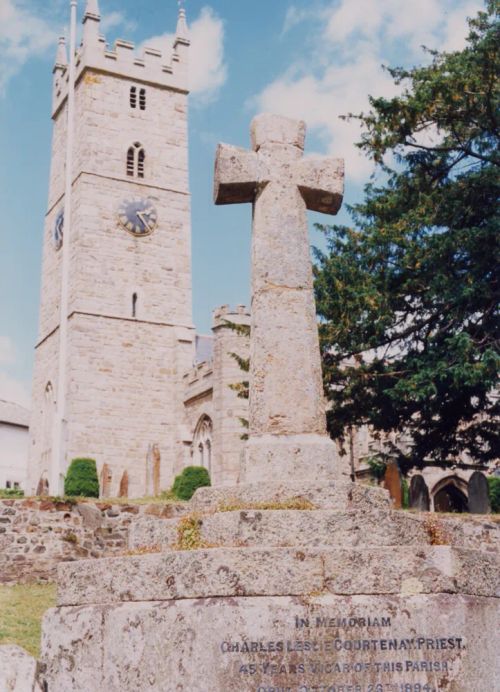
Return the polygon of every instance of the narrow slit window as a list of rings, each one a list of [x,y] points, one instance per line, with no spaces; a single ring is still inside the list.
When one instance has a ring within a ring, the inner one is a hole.
[[[135,151],[133,147],[130,147],[127,153],[127,164],[126,171],[128,176],[134,176],[135,160]]]
[[[134,292],[132,296],[132,317],[135,318],[136,318],[137,314],[137,303],[138,297],[137,293]]]
[[[142,88],[139,93],[139,105],[141,110],[144,111],[146,108],[146,89]]]
[[[131,87],[130,92],[130,107],[134,109],[136,108],[137,104],[137,88],[135,87]]]
[[[141,148],[138,152],[138,177],[140,178],[144,178],[145,164],[145,153],[144,149]]]

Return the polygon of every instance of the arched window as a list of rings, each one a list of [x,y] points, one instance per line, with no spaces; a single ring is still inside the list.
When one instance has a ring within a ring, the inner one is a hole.
[[[135,152],[133,147],[130,147],[127,153],[127,175],[130,176],[134,176],[134,168]]]
[[[145,151],[140,142],[136,142],[128,149],[127,154],[126,170],[127,176],[133,177],[144,178],[145,172]]]
[[[144,149],[140,148],[138,152],[138,177],[140,178],[144,178],[145,162],[145,153]]]
[[[137,89],[134,85],[130,90],[130,107],[134,109],[136,108],[137,104]]]
[[[146,108],[146,90],[143,88],[141,88],[139,94],[139,105],[141,110],[144,111]]]
[[[212,420],[204,414],[199,420],[195,430],[193,441],[193,453],[195,464],[204,467],[211,473],[212,455]]]

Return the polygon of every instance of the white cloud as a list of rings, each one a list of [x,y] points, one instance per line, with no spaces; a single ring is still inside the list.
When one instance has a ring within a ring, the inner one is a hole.
[[[396,88],[391,78],[382,69],[381,64],[402,64],[410,66],[424,62],[427,58],[421,51],[422,44],[432,48],[455,50],[463,47],[468,30],[465,17],[475,15],[483,6],[482,0],[408,0],[403,4],[398,0],[328,0],[316,14],[316,23],[310,23],[311,34],[304,33],[303,45],[297,49],[303,56],[283,74],[266,86],[251,102],[261,111],[270,111],[306,120],[308,126],[316,131],[324,143],[324,153],[345,157],[347,175],[359,181],[366,180],[373,168],[372,164],[354,145],[359,139],[360,130],[357,121],[345,122],[338,117],[349,112],[358,113],[369,109],[368,95],[391,97],[396,94]],[[311,20],[311,13],[291,5],[285,17],[284,31],[306,19]],[[310,38],[315,34],[317,38],[313,43]]]
[[[8,375],[8,374],[0,370],[0,399],[10,402],[16,403],[29,409],[31,405],[31,398],[29,390],[29,385]]]
[[[57,35],[52,26],[25,3],[20,2],[20,0],[0,0],[0,94],[4,93],[9,80],[22,69],[23,65],[31,58],[45,55],[50,48],[55,51]]]
[[[197,18],[193,22],[190,28],[190,34],[191,46],[189,56],[190,87],[191,92],[198,102],[205,103],[213,99],[227,78],[227,67],[224,60],[224,26],[223,22],[210,7],[204,7]],[[139,48],[150,47],[157,48],[164,51],[172,45],[174,38],[174,34],[166,34],[145,40]]]
[[[112,29],[115,29],[121,27],[126,31],[133,31],[136,27],[136,23],[128,19],[124,13],[119,11],[112,11],[114,12],[102,15],[100,25],[100,32],[105,34]]]
[[[28,387],[25,382],[20,381],[10,376],[3,368],[0,372],[0,399],[17,403],[27,407],[30,405],[30,396]],[[14,344],[10,338],[6,336],[0,336],[0,368],[14,364],[16,360],[16,353]]]
[[[15,360],[15,351],[13,343],[9,337],[4,336],[0,336],[0,365],[5,365],[12,364]]]
[[[313,11],[309,8],[299,8],[295,5],[291,5],[287,10],[284,21],[282,33],[285,34],[294,27],[302,22],[312,16]]]

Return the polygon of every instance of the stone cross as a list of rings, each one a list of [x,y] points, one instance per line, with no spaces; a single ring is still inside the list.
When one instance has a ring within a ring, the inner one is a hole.
[[[252,151],[223,144],[219,145],[216,158],[214,195],[216,204],[253,203],[251,335],[250,364],[249,441],[243,480],[283,479],[284,474],[311,478],[311,474],[334,475],[333,462],[335,447],[326,434],[326,421],[306,209],[335,215],[342,202],[344,173],[343,160],[326,158],[303,158],[306,123],[264,113],[254,119],[251,126]]]

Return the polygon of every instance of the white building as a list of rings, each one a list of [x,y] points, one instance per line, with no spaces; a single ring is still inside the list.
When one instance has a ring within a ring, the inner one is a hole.
[[[26,488],[29,434],[29,410],[15,403],[0,400],[0,489]]]

